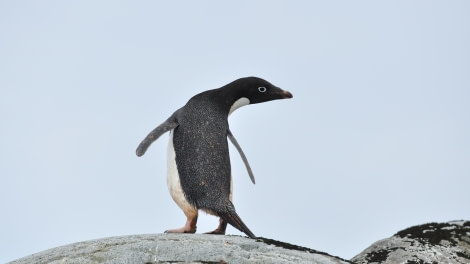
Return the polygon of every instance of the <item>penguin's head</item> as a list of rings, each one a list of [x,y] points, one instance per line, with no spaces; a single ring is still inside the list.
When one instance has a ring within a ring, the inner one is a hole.
[[[236,89],[239,97],[248,99],[250,104],[260,103],[273,100],[291,98],[293,97],[291,93],[287,91],[285,91],[278,87],[263,79],[256,77],[248,77],[244,78],[241,78],[231,83]]]
[[[230,114],[234,111],[240,107],[245,105],[265,102],[273,100],[282,99],[292,98],[293,97],[291,93],[280,88],[263,79],[256,77],[244,77],[236,80],[226,86],[228,88],[232,91],[236,91],[236,96],[235,101],[231,107],[229,113]]]

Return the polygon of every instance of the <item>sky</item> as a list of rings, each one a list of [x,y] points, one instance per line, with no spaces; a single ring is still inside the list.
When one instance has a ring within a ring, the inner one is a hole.
[[[185,216],[171,198],[166,185],[166,149],[169,134],[162,135],[140,159],[135,154],[136,147],[145,136],[197,93],[222,86],[240,77],[258,76],[292,93],[294,98],[241,107],[229,117],[230,128],[248,158],[256,179],[254,186],[235,147],[230,147],[234,185],[234,202],[238,213],[255,235],[311,248],[349,259],[373,243],[412,225],[470,218],[470,1],[282,1],[206,1],[0,1],[0,213],[0,263],[66,244],[112,236],[157,233],[184,225]],[[219,219],[201,212],[198,223],[198,233],[214,230]],[[227,234],[244,235],[230,226]]]

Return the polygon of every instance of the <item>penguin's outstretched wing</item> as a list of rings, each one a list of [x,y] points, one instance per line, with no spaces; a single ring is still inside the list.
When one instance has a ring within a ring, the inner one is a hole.
[[[171,115],[168,119],[153,130],[148,134],[142,142],[141,142],[136,150],[136,155],[140,157],[144,154],[151,144],[155,141],[163,134],[172,129],[176,128],[179,124],[177,118],[178,113],[180,112],[181,108],[180,108]]]
[[[234,146],[235,146],[239,153],[246,167],[250,178],[254,185],[255,183],[255,179],[252,170],[244,153],[240,146],[233,135],[229,129],[227,131],[227,135],[230,140]]]

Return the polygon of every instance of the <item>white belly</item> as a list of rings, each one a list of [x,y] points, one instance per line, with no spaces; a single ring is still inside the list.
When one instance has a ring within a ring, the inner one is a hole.
[[[175,158],[176,156],[173,144],[173,129],[170,132],[170,137],[167,150],[167,184],[170,194],[172,198],[177,204],[185,213],[185,214],[190,213],[194,213],[195,210],[197,215],[197,209],[190,204],[185,197],[181,186],[180,179]]]
[[[173,130],[171,130],[169,140],[167,151],[167,184],[170,194],[172,198],[176,203],[184,212],[188,217],[188,214],[197,214],[197,209],[189,203],[186,199],[183,191],[181,186],[180,179],[177,167],[176,160],[176,154],[174,149],[173,140]],[[230,189],[230,194],[229,198],[232,202],[233,185],[232,178],[231,176]],[[210,214],[216,215],[212,212],[203,210]]]

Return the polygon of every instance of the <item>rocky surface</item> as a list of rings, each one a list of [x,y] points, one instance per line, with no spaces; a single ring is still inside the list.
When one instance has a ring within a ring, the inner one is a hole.
[[[412,264],[439,264],[444,263],[453,264],[470,263],[470,221],[455,221],[444,223],[431,223],[412,227],[401,231],[389,238],[378,241],[351,260],[358,264],[368,263],[389,264],[395,263]]]
[[[134,263],[145,264],[168,263],[313,263],[336,264],[349,263],[351,262],[320,252],[273,240],[260,238],[256,240],[238,236],[230,236],[191,234],[156,234],[154,235],[139,235],[115,237],[101,239],[77,243],[48,250],[11,262],[13,264],[49,263],[53,264],[64,263],[72,264],[79,263]]]
[[[334,264],[352,263],[363,264],[393,264],[439,264],[443,263],[454,264],[470,263],[470,221],[455,221],[444,223],[432,223],[411,227],[401,231],[389,238],[378,241],[349,261],[321,252],[265,238],[251,239],[245,237],[196,234],[164,234],[121,236],[81,242],[51,249],[10,262],[12,264],[48,263],[53,264],[65,263],[69,264],[82,263],[134,263],[145,264],[168,263],[311,263]]]

